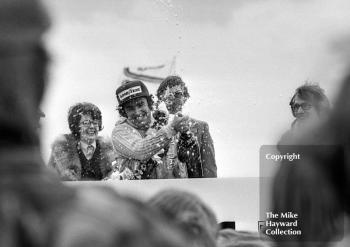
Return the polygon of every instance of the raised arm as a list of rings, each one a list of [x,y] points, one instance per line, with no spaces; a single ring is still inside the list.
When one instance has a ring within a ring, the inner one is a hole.
[[[118,154],[122,156],[127,158],[134,159],[142,161],[146,161],[163,148],[168,144],[173,134],[173,130],[169,128],[163,128],[153,134],[149,135],[144,138],[135,129],[129,125],[125,123],[126,124],[117,125],[114,129],[112,133],[112,142],[114,147]]]
[[[163,148],[169,144],[171,137],[175,135],[186,121],[188,120],[188,116],[176,116],[168,125],[161,128],[160,130],[156,131],[152,134],[147,135],[146,137],[142,137],[140,133],[134,128],[125,122],[120,124],[117,124],[112,133],[112,142],[114,147],[118,154],[126,158],[135,159],[141,161],[146,161]]]

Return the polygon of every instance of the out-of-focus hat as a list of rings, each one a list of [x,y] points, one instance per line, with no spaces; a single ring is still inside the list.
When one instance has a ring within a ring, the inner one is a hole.
[[[0,0],[0,44],[7,44],[23,46],[23,43],[29,43],[34,42],[40,39],[44,31],[49,27],[50,23],[49,18],[45,10],[38,0]]]

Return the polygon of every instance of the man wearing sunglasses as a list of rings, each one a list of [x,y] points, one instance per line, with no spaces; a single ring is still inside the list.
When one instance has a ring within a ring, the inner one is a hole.
[[[295,90],[295,93],[291,99],[289,104],[291,108],[292,114],[295,118],[293,122],[289,131],[283,135],[279,144],[295,144],[295,140],[301,137],[305,133],[310,131],[315,128],[315,126],[319,124],[325,120],[330,110],[330,105],[329,101],[322,88],[316,84],[306,83]]]
[[[69,109],[68,118],[68,122],[71,134],[62,135],[56,139],[52,147],[52,153],[49,162],[49,166],[55,169],[63,180],[101,180],[106,177],[108,173],[112,171],[112,163],[116,157],[111,142],[97,135],[102,128],[102,114],[98,107],[90,103],[83,102],[85,103],[77,103]]]

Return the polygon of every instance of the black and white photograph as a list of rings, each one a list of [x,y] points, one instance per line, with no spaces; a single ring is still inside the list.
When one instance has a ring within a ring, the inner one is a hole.
[[[1,128],[0,149],[0,246],[205,246],[218,247],[241,246],[347,246],[350,242],[349,199],[350,76],[350,2],[346,0],[219,0],[59,0],[0,0],[0,40],[1,88],[0,121]]]

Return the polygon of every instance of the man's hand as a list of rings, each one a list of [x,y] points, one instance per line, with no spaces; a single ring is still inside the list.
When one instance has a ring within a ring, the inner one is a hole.
[[[190,133],[190,128],[189,121],[187,120],[183,120],[180,124],[179,130],[178,131],[182,134],[186,134],[186,135]]]
[[[175,114],[172,120],[171,125],[171,126],[175,131],[183,133],[183,132],[187,132],[189,130],[189,126],[188,123],[189,117],[187,116],[185,116],[180,113],[176,114]]]

